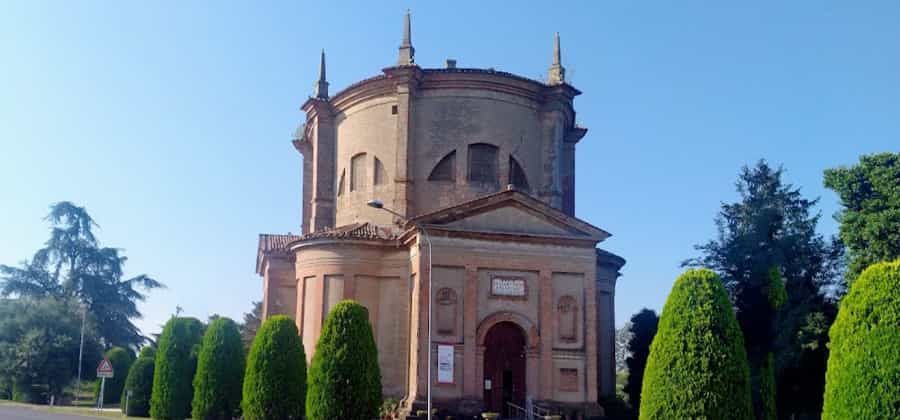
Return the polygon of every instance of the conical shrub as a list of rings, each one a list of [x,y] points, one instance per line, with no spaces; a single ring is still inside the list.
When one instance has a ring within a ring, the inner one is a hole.
[[[306,402],[306,411],[309,420],[351,419],[377,419],[382,401],[382,387],[377,350],[366,308],[353,301],[346,300],[338,303],[330,312],[323,327],[310,368],[309,381],[309,392]]]
[[[244,420],[295,420],[304,418],[304,404],[306,397],[306,357],[294,321],[285,315],[271,316],[261,325],[253,341],[247,361],[246,372],[244,379],[242,407]]]
[[[132,352],[120,347],[113,347],[103,355],[109,360],[113,368],[114,376],[106,379],[104,389],[104,404],[119,403],[129,370],[135,359]],[[95,387],[95,401],[99,398],[101,383],[99,377]]]
[[[752,419],[749,369],[741,331],[721,280],[712,271],[704,269],[691,269],[677,279],[662,311],[658,329],[652,343],[643,381],[640,409],[640,419]]]
[[[829,332],[830,339],[823,413],[823,419],[900,419],[900,260],[892,262],[878,263],[867,268],[852,284],[847,294],[841,302],[837,317]]]
[[[198,359],[197,373],[194,378],[194,392],[192,408],[192,418],[196,420],[228,420],[239,417],[245,364],[245,359],[239,327],[233,320],[226,318],[218,318],[208,325],[203,338]]]
[[[165,326],[159,340],[159,345],[155,360],[153,387],[151,397],[151,415],[154,419],[175,420],[182,420],[190,417],[193,391],[192,381],[196,371],[197,355],[203,332],[203,324],[195,318],[178,318],[172,317]]]
[[[127,416],[136,417],[148,417],[150,413],[150,402],[153,384],[155,357],[156,351],[151,347],[144,347],[136,361],[132,364],[128,372],[121,400],[121,406],[122,410]],[[130,398],[127,392],[131,393]]]

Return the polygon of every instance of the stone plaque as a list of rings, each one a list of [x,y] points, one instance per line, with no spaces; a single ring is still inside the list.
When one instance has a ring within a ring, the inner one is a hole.
[[[579,390],[578,381],[578,373],[577,369],[563,368],[559,370],[559,391],[568,392],[576,392]]]
[[[521,278],[509,277],[493,277],[491,280],[491,292],[494,296],[517,297],[522,297],[526,296],[526,287],[525,280]]]

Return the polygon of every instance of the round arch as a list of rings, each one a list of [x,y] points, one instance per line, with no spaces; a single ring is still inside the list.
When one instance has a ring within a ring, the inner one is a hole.
[[[481,321],[476,330],[476,342],[478,346],[485,346],[485,338],[489,330],[495,325],[502,322],[510,322],[518,326],[522,331],[526,338],[526,343],[528,348],[537,348],[540,342],[540,338],[537,327],[533,322],[523,315],[509,311],[502,311],[493,313]]]

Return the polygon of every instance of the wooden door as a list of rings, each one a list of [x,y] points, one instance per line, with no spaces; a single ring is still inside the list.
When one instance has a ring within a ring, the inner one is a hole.
[[[509,415],[507,402],[511,402],[520,406],[524,406],[526,392],[525,385],[526,381],[525,370],[526,366],[525,353],[525,337],[522,331],[517,325],[510,322],[502,322],[493,326],[488,332],[485,338],[484,369],[484,403],[487,410],[500,413],[505,416]]]

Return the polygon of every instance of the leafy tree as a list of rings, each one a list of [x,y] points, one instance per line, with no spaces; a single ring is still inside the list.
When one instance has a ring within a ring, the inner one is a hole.
[[[830,330],[831,352],[828,362],[824,403],[823,419],[900,419],[900,341],[900,266],[900,259],[893,262],[877,263],[866,269],[850,287],[849,292],[843,299],[837,318]]]
[[[629,356],[626,361],[629,374],[627,382],[623,390],[628,396],[628,401],[636,410],[640,405],[641,386],[643,381],[645,369],[650,350],[650,346],[657,331],[659,319],[656,313],[652,310],[644,308],[630,318],[631,332],[631,337],[628,343]]]
[[[73,297],[87,305],[89,312],[96,321],[98,333],[106,347],[118,346],[135,348],[143,342],[144,338],[132,320],[141,316],[136,303],[145,300],[146,295],[140,291],[163,287],[161,283],[143,274],[125,279],[123,267],[127,259],[115,248],[101,247],[93,231],[97,226],[85,209],[68,202],[60,202],[52,205],[46,220],[51,223],[51,235],[44,248],[39,249],[30,261],[25,261],[18,267],[0,265],[0,295],[35,298],[54,297],[59,299]]]
[[[107,351],[104,356],[109,360],[113,367],[114,374],[113,378],[107,378],[104,389],[104,404],[107,404],[119,402],[124,388],[128,372],[135,359],[132,353],[128,350],[118,347],[114,347]],[[101,383],[98,379],[95,388],[95,401],[99,398]]]
[[[155,359],[154,374],[150,408],[151,416],[156,419],[167,419],[177,420],[189,418],[191,414],[191,404],[193,396],[193,390],[192,381],[196,371],[198,350],[203,333],[203,324],[195,318],[173,317],[165,326],[159,340],[159,345]]]
[[[262,324],[254,340],[247,360],[246,373],[243,385],[243,418],[247,420],[259,420],[278,419],[291,420],[304,418],[304,403],[306,399],[306,356],[294,321],[285,315],[271,316]]]
[[[122,398],[121,407],[124,414],[134,417],[148,417],[150,414],[150,403],[153,384],[155,358],[156,350],[148,346],[142,349],[139,356],[129,369],[124,389],[126,396],[128,391],[132,392],[130,398]]]
[[[754,409],[758,417],[763,416],[764,403],[760,384],[770,380],[761,378],[762,368],[770,353],[774,353],[777,390],[805,389],[808,393],[822,395],[824,371],[804,369],[823,363],[827,354],[816,347],[816,343],[825,341],[824,331],[811,324],[811,320],[823,320],[828,325],[834,313],[833,303],[825,293],[841,281],[842,248],[839,242],[825,239],[815,231],[820,215],[812,213],[817,201],[804,198],[799,189],[782,182],[783,170],[760,160],[755,166],[743,168],[736,186],[740,199],[734,203],[724,203],[716,219],[718,238],[696,247],[703,255],[687,261],[683,265],[710,268],[719,274],[736,309],[738,321],[743,332],[752,375]],[[814,414],[821,411],[820,399],[812,398],[791,406],[794,414]],[[803,375],[783,375],[788,372],[801,371]]]
[[[852,279],[856,277],[868,266],[877,262],[893,260],[900,257],[900,153],[883,153],[861,156],[859,163],[851,167],[842,167],[826,170],[824,174],[824,185],[839,195],[843,208],[835,217],[840,223],[840,238],[847,247],[850,259],[848,277]]]
[[[627,369],[626,360],[629,356],[628,344],[632,335],[630,322],[626,322],[621,328],[616,329],[615,338],[615,364],[617,373],[627,374]]]
[[[22,298],[18,299],[0,299],[0,382],[13,389],[14,399],[27,402],[48,402],[50,395],[60,397],[64,388],[74,380],[78,371],[78,357],[81,333],[81,318],[77,304],[68,299],[47,298],[39,299]],[[96,338],[96,331],[93,320],[86,322],[83,364],[83,372],[91,372],[100,358],[101,350]]]
[[[656,334],[651,345],[642,388],[640,411],[640,419],[751,419],[753,415],[751,404],[749,373],[742,335],[725,290],[719,278],[711,270],[693,269],[687,271],[677,279],[663,309]]]
[[[219,317],[210,323],[204,335],[198,360],[197,372],[194,378],[194,394],[192,408],[193,419],[198,420],[212,419],[229,420],[239,416],[245,365],[244,352],[238,325],[229,318]]]
[[[255,302],[252,302],[253,308],[250,312],[244,313],[243,318],[243,322],[240,326],[242,340],[244,344],[245,349],[249,349],[254,339],[261,324],[262,312],[262,301]]]
[[[321,332],[311,364],[309,376],[309,391],[306,402],[306,412],[309,420],[321,420],[341,418],[366,419],[377,418],[382,398],[381,374],[378,363],[378,354],[366,308],[354,301],[346,300],[335,305],[328,315]]]

